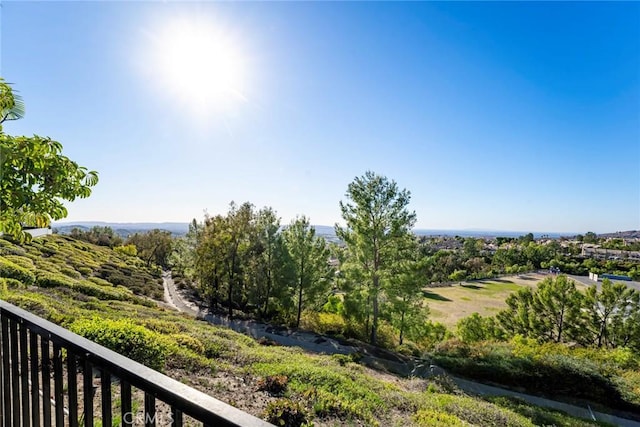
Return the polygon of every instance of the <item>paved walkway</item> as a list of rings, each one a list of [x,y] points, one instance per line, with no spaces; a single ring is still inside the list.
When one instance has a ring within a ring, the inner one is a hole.
[[[257,339],[261,338],[270,340],[284,346],[297,346],[309,351],[322,354],[350,354],[364,350],[358,347],[343,344],[329,337],[307,332],[303,332],[281,327],[275,327],[249,320],[230,320],[224,316],[208,314],[204,315],[195,304],[184,300],[176,288],[170,272],[164,272],[163,277],[166,303],[179,311],[202,318],[213,324],[228,327],[233,330],[243,333]],[[492,396],[508,396],[515,397],[538,406],[560,410],[574,416],[586,419],[602,421],[618,426],[627,427],[640,427],[640,422],[594,411],[589,408],[582,407],[483,384],[455,377],[449,376],[461,389],[470,394]],[[402,362],[382,359],[368,354],[364,348],[365,355],[362,359],[369,367],[384,369],[405,376],[412,375],[427,378],[437,375],[449,375],[442,369],[433,365],[412,367]]]

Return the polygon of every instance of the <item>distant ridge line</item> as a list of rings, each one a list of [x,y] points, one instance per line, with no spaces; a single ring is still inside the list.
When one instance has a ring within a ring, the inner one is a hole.
[[[89,229],[95,226],[110,227],[122,235],[132,234],[136,232],[143,232],[155,229],[170,231],[173,235],[185,235],[188,231],[190,222],[119,222],[97,221],[71,221],[69,222],[54,222],[51,227],[63,234],[69,234],[73,228]],[[427,229],[417,228],[412,231],[418,236],[467,237],[518,237],[528,234],[528,231],[509,231],[478,229],[466,229],[462,230],[448,229]],[[640,238],[640,230],[631,230],[619,232],[598,234],[599,237]],[[550,238],[572,237],[582,233],[568,232],[531,232],[536,239],[546,235]],[[332,238],[336,238],[334,226],[314,225],[318,234]]]

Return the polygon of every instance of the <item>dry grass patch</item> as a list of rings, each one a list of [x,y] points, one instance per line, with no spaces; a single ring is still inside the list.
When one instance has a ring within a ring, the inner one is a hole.
[[[506,307],[505,299],[512,293],[525,286],[533,288],[547,276],[540,274],[528,274],[498,279],[466,282],[448,287],[429,288],[425,289],[425,299],[430,308],[430,320],[442,323],[453,331],[459,320],[476,312],[483,316],[490,316]]]

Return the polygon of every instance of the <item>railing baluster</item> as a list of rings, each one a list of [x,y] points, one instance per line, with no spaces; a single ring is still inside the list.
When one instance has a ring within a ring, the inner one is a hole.
[[[145,427],[155,427],[156,423],[156,418],[155,397],[149,393],[145,392],[145,411],[144,415],[145,419]]]
[[[27,329],[25,324],[21,322],[19,331],[20,347],[20,360],[21,373],[22,405],[22,409],[23,427],[30,427],[30,412],[29,389],[29,361],[27,343],[28,342],[27,335]]]
[[[8,409],[6,409],[6,400],[5,384],[7,384],[8,380],[5,380],[4,355],[6,354],[5,343],[8,339],[4,327],[6,319],[5,315],[0,311],[0,382],[0,425],[4,426],[11,424],[9,419],[5,425],[5,418],[8,414]]]
[[[112,406],[111,391],[111,377],[109,372],[102,368],[101,375],[101,392],[102,414],[102,425],[106,427],[110,427],[112,424],[112,411],[111,404]]]
[[[17,321],[13,318],[10,323],[10,335],[11,357],[11,370],[13,410],[13,425],[16,427],[20,427],[21,421],[21,414],[20,410],[21,406],[20,389],[19,362],[19,355],[17,327]]]
[[[121,411],[122,427],[131,427],[133,422],[132,405],[132,397],[131,386],[128,382],[121,378],[120,380],[121,388]]]
[[[53,349],[54,377],[54,389],[55,411],[56,427],[64,427],[64,407],[63,378],[62,355],[62,350],[58,344],[54,344]]]
[[[84,364],[83,374],[84,412],[84,427],[93,427],[93,368],[91,363],[89,359],[85,357]]]
[[[30,331],[30,365],[31,391],[32,411],[31,415],[32,425],[40,427],[40,392],[39,369],[38,335],[34,331]]]
[[[50,359],[49,342],[47,337],[41,336],[42,385],[43,421],[45,427],[51,427],[51,396],[50,373]]]
[[[171,409],[171,413],[172,421],[171,426],[174,427],[182,427],[183,425],[183,416],[182,411],[172,406]]]
[[[76,356],[71,351],[67,351],[67,377],[68,393],[69,415],[69,427],[78,427],[78,400],[77,377],[77,369]]]

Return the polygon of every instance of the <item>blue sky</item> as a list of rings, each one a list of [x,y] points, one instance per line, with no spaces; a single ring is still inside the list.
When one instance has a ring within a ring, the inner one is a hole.
[[[184,221],[226,211],[230,200],[272,206],[286,223],[297,214],[307,214],[313,223],[331,225],[340,220],[339,206],[349,182],[369,169],[387,176],[411,192],[419,229],[480,229],[559,232],[605,232],[640,228],[640,3],[484,3],[371,3],[215,2],[192,3],[142,2],[2,2],[1,12],[1,75],[17,89],[26,102],[27,114],[23,120],[4,124],[6,133],[47,135],[63,143],[66,155],[101,175],[92,197],[69,204],[69,221]]]

